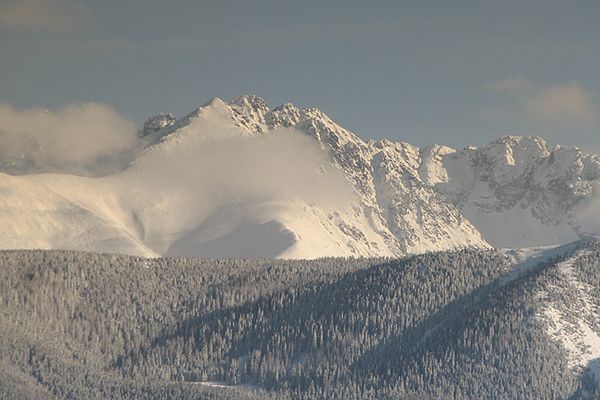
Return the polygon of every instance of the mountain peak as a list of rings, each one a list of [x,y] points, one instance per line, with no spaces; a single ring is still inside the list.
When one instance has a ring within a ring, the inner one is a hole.
[[[261,109],[262,110],[269,110],[269,107],[266,101],[262,98],[258,96],[254,95],[243,95],[235,98],[228,104],[231,106],[237,106],[244,107],[257,110]]]
[[[532,145],[548,151],[548,146],[546,142],[542,137],[534,135],[504,135],[492,141],[490,144],[502,144],[513,147],[518,146],[528,146]]]
[[[164,128],[175,124],[176,120],[175,116],[171,113],[160,113],[146,119],[141,134],[143,136],[147,136],[152,134]]]
[[[267,118],[267,122],[271,127],[276,128],[287,128],[295,126],[300,121],[301,117],[301,109],[290,103],[286,103],[276,107],[268,114]]]
[[[224,102],[221,98],[214,96],[216,97],[212,97],[209,101],[205,103],[200,107],[198,108],[203,108],[207,107],[216,106],[226,105],[228,103]]]
[[[244,95],[235,98],[235,99],[228,103],[228,105],[233,114],[233,118],[239,126],[241,126],[252,132],[262,133],[268,130],[266,119],[266,115],[269,113],[270,109],[265,100],[255,95]]]
[[[483,158],[490,161],[495,160],[495,163],[504,165],[513,166],[522,163],[536,162],[542,159],[547,159],[550,154],[549,149],[545,140],[538,136],[523,136],[507,135],[494,140],[487,145],[480,148],[479,151]]]

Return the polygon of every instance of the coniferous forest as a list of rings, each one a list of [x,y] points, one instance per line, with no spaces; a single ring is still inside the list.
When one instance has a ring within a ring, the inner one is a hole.
[[[427,254],[399,259],[328,258],[313,260],[210,260],[179,258],[148,259],[129,256],[61,251],[0,251],[0,399],[489,399],[598,399],[597,383],[590,367],[573,368],[569,353],[542,317],[548,304],[575,304],[561,268],[571,258],[573,274],[591,291],[594,307],[600,307],[600,244],[583,241],[576,249],[548,259],[533,268],[511,275],[513,263],[505,252],[468,250]],[[597,320],[587,319],[595,331],[600,334],[600,313]],[[567,318],[576,318],[576,310]]]

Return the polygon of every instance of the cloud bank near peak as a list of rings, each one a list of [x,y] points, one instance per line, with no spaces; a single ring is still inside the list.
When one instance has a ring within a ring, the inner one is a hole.
[[[86,175],[95,175],[103,173],[107,168],[116,167],[138,143],[135,124],[117,112],[110,106],[93,102],[70,105],[58,110],[52,111],[40,108],[17,110],[9,104],[0,104],[0,171],[17,174],[49,172],[65,172]]]

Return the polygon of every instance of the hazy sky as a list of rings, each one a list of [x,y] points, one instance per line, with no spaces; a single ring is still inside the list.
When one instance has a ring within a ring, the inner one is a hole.
[[[169,110],[179,117],[216,95],[225,99],[248,93],[257,94],[273,105],[289,101],[298,105],[319,107],[343,126],[366,138],[385,137],[417,144],[444,143],[456,146],[485,143],[502,134],[540,134],[553,143],[577,144],[600,150],[600,0],[406,1],[278,1],[50,0],[0,0],[0,103],[7,103],[19,110],[38,106],[54,109],[91,101],[110,105],[138,125],[150,114]]]

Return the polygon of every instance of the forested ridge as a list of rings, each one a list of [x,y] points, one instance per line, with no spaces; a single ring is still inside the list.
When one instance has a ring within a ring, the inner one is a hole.
[[[314,260],[210,260],[179,258],[148,259],[129,256],[61,251],[0,251],[0,398],[15,399],[262,399],[573,399],[596,398],[595,384],[587,371],[571,371],[565,349],[548,335],[544,322],[536,317],[540,312],[539,292],[561,283],[556,264],[573,254],[564,253],[511,280],[502,280],[513,267],[510,258],[501,251],[460,250],[394,259],[329,258]],[[588,249],[574,264],[580,279],[600,293],[600,246],[594,242],[580,243]],[[224,387],[206,387],[205,382],[221,382]]]

